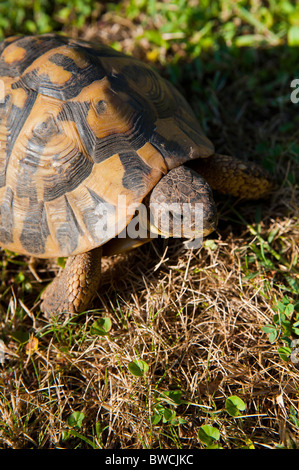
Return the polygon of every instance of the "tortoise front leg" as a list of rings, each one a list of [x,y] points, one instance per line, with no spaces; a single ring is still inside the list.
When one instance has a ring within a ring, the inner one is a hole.
[[[89,251],[89,252],[69,257],[66,263],[65,268],[52,282],[43,293],[41,297],[43,301],[41,305],[41,311],[48,316],[65,312],[70,313],[80,313],[87,309],[95,294],[100,281],[101,269],[101,262],[102,248],[100,247]]]

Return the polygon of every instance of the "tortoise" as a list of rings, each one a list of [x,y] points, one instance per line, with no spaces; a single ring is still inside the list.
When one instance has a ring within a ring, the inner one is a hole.
[[[0,246],[17,253],[37,258],[67,257],[65,268],[47,287],[42,294],[41,310],[47,315],[64,312],[75,313],[83,312],[89,307],[99,285],[101,272],[101,256],[132,248],[158,235],[174,237],[173,220],[182,221],[181,209],[183,204],[188,208],[189,223],[181,233],[182,238],[206,236],[216,228],[217,218],[212,189],[241,198],[258,198],[266,196],[273,188],[272,178],[258,165],[215,153],[213,144],[204,134],[190,106],[173,85],[161,77],[153,68],[131,56],[125,55],[103,44],[96,44],[53,34],[36,36],[16,36],[8,38],[0,44],[0,76],[1,80],[0,127]],[[147,236],[134,239],[124,234],[142,202],[146,208]],[[201,225],[195,224],[195,208],[199,203],[202,210]],[[173,203],[179,209],[170,216],[168,205]],[[105,224],[100,225],[105,213]]]

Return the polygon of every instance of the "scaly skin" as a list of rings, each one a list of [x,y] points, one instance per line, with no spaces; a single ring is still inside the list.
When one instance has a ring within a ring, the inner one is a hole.
[[[64,269],[51,283],[42,294],[42,299],[41,310],[48,316],[65,312],[70,313],[81,313],[89,307],[100,281],[101,269],[101,262],[102,248],[100,247],[89,252],[73,256],[68,258]]]
[[[241,161],[236,158],[226,155],[214,154],[208,158],[196,160],[188,165],[205,178],[213,190],[217,190],[223,194],[231,195],[235,197],[247,199],[258,199],[266,196],[275,188],[275,183],[272,176],[264,169],[260,166],[252,162],[245,162]]]

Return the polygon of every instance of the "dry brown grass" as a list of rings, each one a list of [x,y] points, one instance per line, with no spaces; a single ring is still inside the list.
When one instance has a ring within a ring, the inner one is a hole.
[[[273,300],[282,296],[277,280],[263,270],[253,279],[244,279],[244,254],[254,239],[245,225],[234,231],[227,225],[225,231],[215,234],[213,249],[204,247],[196,252],[184,251],[180,241],[174,240],[167,244],[161,240],[126,255],[103,260],[103,282],[96,305],[99,309],[73,321],[66,319],[48,324],[42,317],[20,308],[18,301],[19,293],[11,286],[12,297],[1,326],[10,340],[7,345],[7,361],[1,371],[1,447],[70,447],[86,444],[78,437],[62,441],[63,433],[67,428],[67,417],[74,411],[82,411],[85,416],[80,434],[91,439],[97,421],[102,431],[93,441],[95,446],[110,448],[191,448],[202,447],[197,438],[198,427],[206,422],[220,428],[223,447],[233,448],[248,444],[249,440],[257,447],[275,447],[278,443],[288,445],[291,441],[298,442],[299,432],[290,420],[290,406],[298,411],[298,369],[290,362],[282,361],[277,352],[277,344],[270,344],[261,326],[272,322]],[[265,210],[262,234],[278,228],[280,236],[289,240],[284,255],[289,261],[297,255],[298,225],[295,220],[279,218],[271,215],[285,204],[289,206],[293,196],[291,190]],[[178,388],[189,403],[176,408],[177,414],[187,422],[177,428],[168,424],[151,426],[148,419],[161,392]],[[212,416],[206,410],[221,410],[229,395],[237,395],[245,401],[247,407],[242,420],[229,417],[225,411]],[[91,336],[90,329],[93,321],[102,315],[111,317],[113,325],[109,335],[104,337]],[[20,346],[13,336],[21,327],[39,340],[38,349],[31,352]],[[137,378],[128,372],[128,364],[135,358],[141,358],[151,366],[145,377]],[[242,215],[252,217],[252,205]],[[33,288],[41,289],[35,280],[31,280]],[[26,278],[32,276],[25,270]]]

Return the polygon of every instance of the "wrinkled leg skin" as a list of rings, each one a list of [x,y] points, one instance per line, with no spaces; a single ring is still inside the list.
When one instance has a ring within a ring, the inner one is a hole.
[[[56,314],[67,313],[80,313],[89,308],[92,300],[95,295],[100,282],[101,270],[101,262],[102,248],[100,247],[89,252],[70,257],[68,258],[64,269],[48,286],[43,293],[41,297],[43,301],[41,305],[41,310],[46,316],[50,317]]]
[[[193,168],[196,171],[210,184],[211,188],[225,194],[229,194],[238,198],[249,199],[257,199],[266,197],[275,189],[276,184],[272,176],[264,168],[253,162],[243,162],[231,156],[215,154],[206,159],[199,159],[191,163]]]

